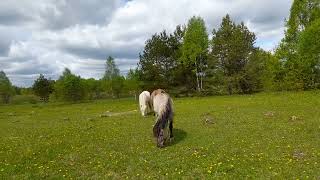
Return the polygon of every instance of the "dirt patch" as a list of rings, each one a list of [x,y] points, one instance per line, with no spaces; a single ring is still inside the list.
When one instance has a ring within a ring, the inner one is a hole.
[[[304,158],[305,157],[305,153],[300,150],[296,150],[292,153],[294,154],[292,155],[294,159],[298,159],[299,160]]]
[[[71,119],[69,117],[65,117],[64,116],[63,120],[67,121]]]
[[[302,121],[302,118],[294,115],[289,117],[289,122],[298,122]]]
[[[10,113],[6,114],[9,116],[18,116],[14,113]]]
[[[270,117],[268,118],[273,117],[275,116],[275,112],[271,111],[267,111],[269,112],[265,112],[264,115],[266,117]]]
[[[119,112],[113,112],[107,111],[102,114],[100,114],[100,117],[107,117],[120,116],[132,114],[134,114],[138,111],[136,110],[131,110],[133,111]]]
[[[208,126],[211,125],[215,124],[216,119],[209,113],[206,113],[201,115],[202,122],[203,124]]]

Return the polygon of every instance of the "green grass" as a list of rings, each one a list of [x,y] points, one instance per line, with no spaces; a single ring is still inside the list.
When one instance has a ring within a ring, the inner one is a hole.
[[[101,101],[77,104],[44,104],[0,106],[0,177],[5,178],[27,179],[48,178],[52,179],[69,178],[110,178],[119,179],[128,178],[132,179],[159,178],[181,179],[200,178],[232,178],[291,179],[295,178],[304,179],[308,178],[316,179],[320,178],[320,95],[318,91],[312,92],[259,94],[244,96],[230,96],[174,99],[175,116],[174,121],[174,129],[175,141],[171,145],[161,149],[157,148],[152,137],[152,126],[154,122],[154,117],[142,118],[138,112],[111,117],[100,117],[99,115],[107,111],[114,112],[127,112],[138,108],[138,103],[129,99]],[[209,119],[207,124],[205,118]]]

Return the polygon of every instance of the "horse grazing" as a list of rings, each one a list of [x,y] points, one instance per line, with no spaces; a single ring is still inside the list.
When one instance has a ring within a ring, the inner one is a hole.
[[[169,95],[162,90],[158,89],[151,94],[155,95],[152,97],[153,103],[153,107],[156,117],[156,122],[153,128],[153,134],[157,141],[157,146],[162,148],[167,141],[171,141],[173,138],[173,132],[172,134],[173,126],[173,102]]]
[[[151,104],[150,93],[147,91],[143,91],[139,96],[139,101],[140,109],[142,116],[146,116],[150,111],[151,113],[151,107],[150,102]]]

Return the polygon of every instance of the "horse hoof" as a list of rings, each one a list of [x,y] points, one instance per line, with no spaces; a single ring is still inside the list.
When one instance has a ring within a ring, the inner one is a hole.
[[[157,147],[162,148],[165,146],[162,144],[157,144]]]
[[[171,137],[169,140],[170,143],[174,141],[174,137]]]

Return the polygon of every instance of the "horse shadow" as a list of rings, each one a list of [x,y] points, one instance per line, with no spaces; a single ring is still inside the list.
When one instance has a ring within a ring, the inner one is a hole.
[[[187,136],[187,134],[184,130],[180,129],[176,129],[174,128],[173,130],[174,140],[166,146],[172,146],[179,143],[180,142],[182,142]]]

